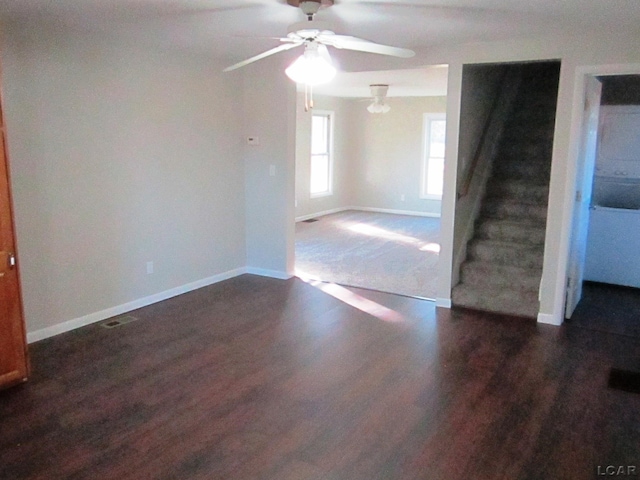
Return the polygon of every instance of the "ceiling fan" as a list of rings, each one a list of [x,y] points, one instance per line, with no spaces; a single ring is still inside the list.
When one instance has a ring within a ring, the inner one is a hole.
[[[286,74],[293,80],[308,86],[318,85],[329,81],[336,75],[336,69],[332,65],[327,46],[342,49],[407,58],[413,57],[415,53],[409,49],[383,45],[356,37],[336,34],[327,23],[315,20],[315,16],[321,6],[333,6],[334,0],[286,0],[289,5],[299,7],[306,16],[308,20],[294,24],[289,27],[287,36],[279,39],[283,43],[274,48],[226,68],[225,72],[237,69],[272,55],[298,47],[304,46],[304,54],[286,69]]]

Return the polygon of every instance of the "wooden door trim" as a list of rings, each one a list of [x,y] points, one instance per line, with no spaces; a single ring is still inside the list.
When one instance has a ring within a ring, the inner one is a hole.
[[[15,371],[7,372],[0,375],[0,389],[9,387],[27,380],[30,370],[24,310],[22,298],[22,289],[20,275],[20,266],[16,236],[15,210],[12,196],[10,163],[7,143],[6,126],[4,119],[2,87],[2,73],[0,69],[0,150],[1,163],[0,168],[0,175],[4,175],[4,179],[0,179],[0,185],[6,180],[6,190],[8,197],[8,222],[11,232],[11,242],[10,246],[11,252],[17,260],[15,266],[6,273],[7,280],[15,282],[15,292],[17,296],[17,307],[20,318],[13,326],[12,333],[23,345],[21,364]]]

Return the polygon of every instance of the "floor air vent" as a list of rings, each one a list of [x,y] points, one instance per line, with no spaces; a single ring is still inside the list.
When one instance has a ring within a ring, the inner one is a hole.
[[[640,372],[612,368],[609,377],[608,384],[609,388],[620,390],[633,393],[640,393]]]
[[[115,328],[132,322],[138,320],[138,318],[133,316],[124,316],[115,318],[107,321],[101,324],[102,327],[112,329],[110,328]]]
[[[303,223],[313,223],[319,221],[317,218],[311,218],[313,219],[304,220]]]

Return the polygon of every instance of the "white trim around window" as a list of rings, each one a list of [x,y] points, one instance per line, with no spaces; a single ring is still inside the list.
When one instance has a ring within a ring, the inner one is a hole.
[[[310,179],[309,177],[310,198],[315,198],[332,195],[333,193],[333,169],[334,157],[333,153],[334,121],[334,111],[313,110],[311,122],[311,149],[309,171]]]
[[[425,113],[423,123],[423,149],[421,166],[420,185],[420,198],[427,199],[442,200],[442,192],[444,161],[444,152],[445,140],[442,135],[446,128],[446,113]]]

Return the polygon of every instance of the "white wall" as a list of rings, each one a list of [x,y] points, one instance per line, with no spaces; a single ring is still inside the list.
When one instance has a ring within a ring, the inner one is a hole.
[[[500,87],[505,68],[497,65],[486,66],[468,65],[463,68],[461,100],[460,129],[458,151],[458,170],[460,174],[458,178],[458,189],[477,151],[485,127]]]
[[[423,117],[425,113],[444,113],[446,109],[446,97],[399,97],[386,99],[392,109],[387,114],[372,114],[367,111],[367,103],[360,100],[315,95],[315,109],[335,111],[334,146],[334,195],[310,199],[309,190],[310,122],[311,112],[304,112],[303,101],[298,98],[296,154],[296,217],[304,217],[336,209],[352,207],[402,211],[436,215],[440,214],[440,201],[420,198],[420,176],[423,153]]]
[[[115,312],[119,306],[226,273],[245,266],[244,176],[241,151],[241,98],[232,79],[222,75],[220,66],[198,58],[139,49],[131,45],[115,46],[90,37],[62,35],[39,26],[13,26],[6,28],[2,56],[4,98],[26,321],[29,333],[54,328],[62,323],[99,319],[100,312]],[[154,262],[154,274],[146,274],[146,262]]]
[[[295,188],[295,137],[296,99],[295,84],[284,75],[284,68],[292,61],[290,56],[283,55],[268,58],[250,65],[234,74],[236,82],[244,82],[243,136],[258,136],[260,144],[255,146],[245,145],[243,152],[245,165],[245,199],[247,264],[251,272],[285,278],[294,272]]]
[[[489,141],[480,144],[491,113],[502,119],[510,109],[511,102],[506,100],[505,94],[512,98],[517,88],[517,84],[511,84],[503,94],[501,103],[496,110],[492,112],[493,105],[501,87],[503,75],[507,71],[506,67],[495,65],[484,66],[473,65],[463,67],[462,82],[460,124],[459,130],[457,168],[458,175],[456,191],[457,195],[456,201],[453,250],[453,267],[452,286],[458,284],[460,266],[466,258],[467,245],[473,234],[475,221],[478,215],[493,160],[495,142],[490,140],[499,132],[494,124],[485,132]],[[474,159],[475,161],[473,176],[467,181]],[[513,90],[511,95],[506,93]]]
[[[360,207],[409,211],[439,215],[441,201],[420,198],[420,174],[424,151],[423,138],[423,118],[425,113],[446,113],[446,97],[397,97],[386,100],[392,109],[387,114],[371,114],[366,110],[367,103],[358,103],[353,116],[352,124],[358,133],[353,134],[352,154],[354,162],[353,171],[357,180],[354,184],[354,204]]]

